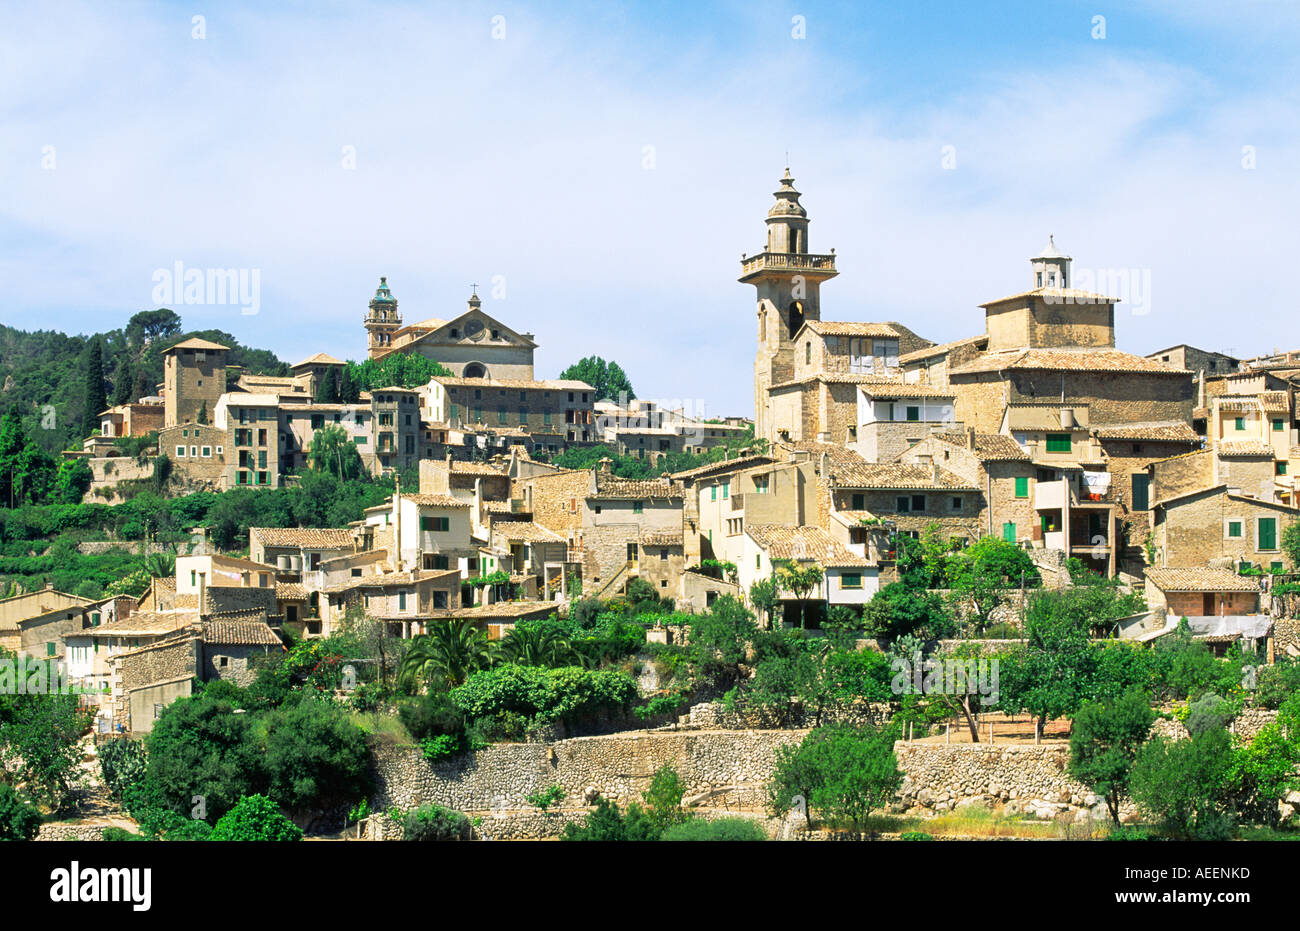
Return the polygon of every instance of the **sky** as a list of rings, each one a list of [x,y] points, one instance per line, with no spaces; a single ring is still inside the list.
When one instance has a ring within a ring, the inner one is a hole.
[[[190,328],[218,328],[294,363],[318,351],[360,360],[366,351],[362,314],[384,274],[407,322],[458,315],[476,282],[486,313],[536,338],[539,379],[591,353],[621,363],[641,397],[684,402],[711,415],[753,415],[754,289],[738,283],[741,255],[762,251],[766,210],[787,163],[809,213],[811,252],[836,252],[840,276],[822,287],[823,320],[897,321],[936,343],[983,332],[982,303],[1030,287],[1030,260],[1051,236],[1073,260],[1076,284],[1090,274],[1124,299],[1116,313],[1119,348],[1143,354],[1184,342],[1245,357],[1300,345],[1291,284],[1300,209],[1299,2],[756,3],[426,3],[28,3],[0,8],[0,323],[84,334],[123,326],[131,314],[167,303]],[[257,304],[159,301],[160,274],[183,269],[237,269],[258,282]]]

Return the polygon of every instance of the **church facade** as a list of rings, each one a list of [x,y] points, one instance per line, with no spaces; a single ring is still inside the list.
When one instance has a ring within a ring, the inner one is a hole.
[[[397,302],[385,278],[381,277],[379,286],[364,317],[369,357],[378,360],[394,352],[419,354],[438,362],[451,370],[456,377],[502,381],[532,381],[534,377],[534,353],[536,345],[532,334],[516,331],[482,310],[481,301],[476,293],[472,294],[464,312],[450,319],[432,318],[404,326]]]

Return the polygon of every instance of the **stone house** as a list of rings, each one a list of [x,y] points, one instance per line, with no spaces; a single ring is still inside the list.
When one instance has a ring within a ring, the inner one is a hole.
[[[1262,568],[1288,568],[1280,547],[1282,533],[1300,517],[1300,509],[1238,493],[1226,483],[1211,487],[1200,487],[1156,501],[1154,505],[1152,544],[1155,556],[1151,565],[1162,568],[1199,568],[1214,565],[1237,565],[1245,563]]]
[[[1145,592],[1148,608],[1154,612],[1173,618],[1185,617],[1189,618],[1256,615],[1260,613],[1261,588],[1258,580],[1242,576],[1229,569],[1202,567],[1198,568],[1149,568],[1145,578]]]
[[[164,426],[211,422],[219,399],[227,390],[227,355],[229,347],[199,338],[189,338],[164,350]]]
[[[743,533],[743,553],[738,564],[741,588],[747,593],[756,581],[772,578],[778,579],[778,593],[783,603],[778,615],[788,623],[799,623],[797,594],[781,586],[778,570],[785,566],[819,566],[823,571],[823,578],[810,595],[810,600],[824,602],[827,606],[840,605],[862,607],[879,588],[879,570],[868,559],[852,552],[819,527],[776,524],[754,524]],[[810,612],[809,621],[816,615]]]
[[[48,617],[56,618],[67,613],[78,613],[93,602],[89,599],[56,590],[48,583],[43,589],[20,594],[0,601],[0,649],[17,654],[23,647],[23,630],[20,625],[25,621]],[[46,650],[43,644],[38,653],[44,654]]]
[[[595,388],[579,380],[524,380],[520,379],[454,378],[436,376],[420,390],[422,414],[425,420],[446,425],[451,429],[491,428],[495,429],[516,428],[526,444],[533,431],[541,435],[562,434],[565,442],[589,442],[595,438]]]
[[[698,565],[701,558],[701,540],[704,532],[701,528],[699,486],[705,486],[724,476],[757,466],[769,464],[775,461],[773,456],[766,454],[747,454],[671,474],[671,479],[683,486],[683,524],[684,558],[688,566]]]
[[[868,462],[883,463],[894,462],[909,448],[935,429],[952,430],[961,428],[954,420],[954,393],[927,385],[891,383],[873,384],[859,384],[857,392],[858,412],[856,426],[851,428],[843,444],[859,453]]]

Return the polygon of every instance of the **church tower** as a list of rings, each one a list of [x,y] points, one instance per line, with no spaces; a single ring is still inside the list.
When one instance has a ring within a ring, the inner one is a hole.
[[[390,350],[394,333],[402,327],[402,319],[397,308],[397,301],[393,296],[386,282],[386,277],[381,277],[379,287],[370,302],[368,312],[364,319],[364,323],[368,336],[368,354],[371,359]]]
[[[811,254],[809,250],[807,210],[799,203],[800,195],[787,167],[766,219],[766,247],[761,253],[742,258],[741,283],[754,285],[757,292],[757,351],[755,363],[755,435],[772,441],[769,393],[771,386],[788,381],[793,377],[795,336],[805,321],[820,320],[819,285],[836,275],[834,251],[826,255]]]
[[[1049,235],[1049,241],[1039,254],[1031,259],[1033,278],[1033,289],[1053,288],[1062,289],[1070,287],[1069,280],[1069,269],[1071,258],[1063,253],[1055,246],[1054,237]]]

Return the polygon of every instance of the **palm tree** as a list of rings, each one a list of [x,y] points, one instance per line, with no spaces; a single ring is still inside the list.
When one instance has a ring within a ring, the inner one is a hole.
[[[422,684],[447,688],[463,684],[471,673],[489,667],[491,660],[491,652],[485,633],[468,620],[450,620],[445,622],[433,621],[430,632],[415,639],[403,659],[398,676],[399,686],[417,688]]]
[[[554,630],[531,627],[520,628],[516,627],[502,640],[498,652],[503,660],[521,665],[551,667],[582,665],[583,658],[567,639]]]
[[[160,552],[153,552],[145,555],[145,568],[153,578],[167,578],[173,576],[175,572],[175,555]]]

